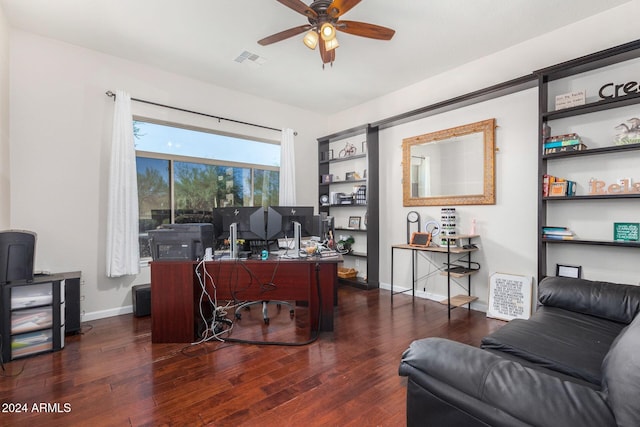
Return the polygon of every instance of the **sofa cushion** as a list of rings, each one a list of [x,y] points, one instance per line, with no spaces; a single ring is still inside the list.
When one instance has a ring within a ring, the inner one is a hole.
[[[415,387],[408,387],[407,395],[408,425],[433,426],[459,426],[476,425],[473,420],[492,426],[583,426],[614,427],[616,423],[605,396],[599,391],[543,373],[536,369],[531,369],[487,351],[475,347],[441,338],[427,338],[412,342],[403,355],[399,370],[400,375],[409,376],[409,384],[414,383]],[[472,420],[451,416],[456,410],[468,415]],[[442,403],[437,405],[423,399],[430,397]]]
[[[633,322],[623,331],[615,341],[605,358],[602,366],[603,376],[603,392],[607,393],[609,404],[620,427],[640,426],[640,406],[639,402],[640,390],[640,316],[637,316]]]
[[[600,318],[557,308],[544,306],[539,308],[528,320],[516,319],[482,339],[482,347],[486,349],[497,350],[528,361],[536,365],[587,381],[600,387],[602,379],[602,363],[611,345],[626,325]]]
[[[628,324],[633,320],[640,311],[640,286],[628,285],[582,279],[559,277],[547,277],[540,282],[538,289],[538,298],[540,303],[546,306],[552,306]]]

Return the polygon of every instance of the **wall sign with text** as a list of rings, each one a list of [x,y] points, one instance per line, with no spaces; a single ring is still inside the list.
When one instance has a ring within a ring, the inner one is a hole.
[[[509,321],[516,318],[527,319],[531,316],[532,292],[532,277],[527,276],[499,273],[494,273],[490,275],[489,290],[489,302],[486,316]]]
[[[601,99],[610,99],[633,94],[640,92],[640,86],[638,82],[632,81],[624,83],[616,83],[612,82],[604,84],[600,89],[598,93]]]

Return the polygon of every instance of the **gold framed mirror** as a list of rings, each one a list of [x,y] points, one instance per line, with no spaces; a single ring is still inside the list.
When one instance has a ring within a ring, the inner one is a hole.
[[[495,118],[404,139],[403,144],[403,206],[475,205],[486,204],[495,204]]]

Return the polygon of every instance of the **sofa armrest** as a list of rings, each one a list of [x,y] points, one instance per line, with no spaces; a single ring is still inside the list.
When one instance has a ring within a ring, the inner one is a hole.
[[[608,319],[618,322],[629,324],[640,311],[640,286],[629,285],[562,277],[546,277],[538,284],[538,299],[541,304]]]
[[[616,422],[602,393],[576,383],[568,382],[524,366],[481,349],[441,338],[429,338],[413,342],[403,355],[399,370],[400,375],[408,376],[415,382],[437,396],[439,391],[430,386],[429,376],[461,392],[463,397],[457,403],[469,413],[479,406],[469,403],[469,397],[501,411],[527,424],[551,426],[582,425],[615,426]],[[483,419],[483,414],[472,414],[476,418]]]

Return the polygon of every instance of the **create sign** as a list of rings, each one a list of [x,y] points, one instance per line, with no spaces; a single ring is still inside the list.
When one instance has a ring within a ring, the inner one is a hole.
[[[634,81],[629,82],[620,84],[608,83],[604,85],[600,88],[599,93],[600,98],[604,99],[608,99],[640,92],[640,85]]]
[[[621,194],[636,194],[640,193],[640,182],[633,183],[632,185],[629,179],[623,179],[619,181],[621,183],[611,184],[607,187],[605,182],[593,179],[589,184],[589,195]]]

